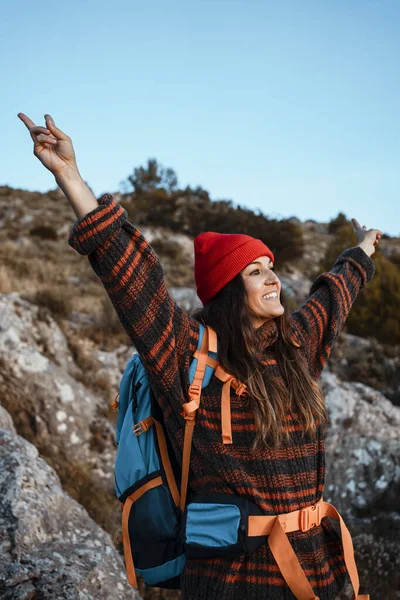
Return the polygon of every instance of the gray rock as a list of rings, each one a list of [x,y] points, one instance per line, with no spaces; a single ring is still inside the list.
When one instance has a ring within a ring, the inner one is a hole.
[[[0,429],[8,430],[9,431],[14,434],[16,434],[16,432],[12,419],[11,415],[1,406],[0,407]]]
[[[176,303],[184,310],[190,314],[192,314],[194,310],[202,307],[202,303],[198,297],[195,289],[187,287],[173,287],[168,290],[171,296]]]
[[[0,429],[0,565],[0,597],[4,600],[26,600],[36,598],[75,600],[108,600],[112,598],[123,600],[139,598],[138,593],[127,584],[125,570],[122,559],[114,547],[110,536],[91,520],[85,509],[62,491],[58,477],[48,464],[38,456],[37,449],[24,439],[4,429]]]
[[[296,304],[300,306],[303,301],[308,297],[312,281],[306,277],[302,271],[292,265],[289,269],[287,266],[283,272],[278,274],[282,284],[282,288],[285,294],[293,298]]]
[[[388,346],[380,343],[374,338],[363,338],[350,334],[342,332],[330,358],[330,368],[341,380],[352,381],[360,381],[379,391],[395,405],[400,406],[400,346]]]
[[[342,516],[352,535],[360,578],[373,599],[398,600],[400,596],[400,502],[400,408],[394,406],[379,392],[363,384],[342,382],[332,373],[324,369],[321,382],[330,419],[325,445],[326,449],[326,478],[324,499],[334,505]]]
[[[89,464],[111,490],[113,486],[112,473],[115,458],[114,429],[109,420],[103,416],[108,405],[101,396],[97,395],[75,378],[80,371],[74,361],[64,334],[50,313],[14,294],[0,294],[0,383],[2,405],[11,414],[17,431],[34,444],[40,452],[51,458],[77,461],[82,464]],[[109,369],[103,360],[96,360],[96,346],[89,340],[82,340],[82,345],[86,345],[97,370],[107,373]],[[110,363],[115,394],[110,394],[109,403],[117,392],[121,375],[117,358],[108,357]],[[104,443],[100,453],[93,448],[93,430],[103,432]],[[87,377],[94,377],[94,371],[90,371]]]
[[[312,220],[308,220],[303,223],[303,227],[304,231],[311,231],[316,232],[322,234],[328,234],[329,224],[327,223],[322,223]]]

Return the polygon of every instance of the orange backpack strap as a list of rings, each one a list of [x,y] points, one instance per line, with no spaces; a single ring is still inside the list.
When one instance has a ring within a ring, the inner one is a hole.
[[[206,363],[215,370],[214,375],[223,382],[221,401],[221,416],[222,438],[223,444],[232,444],[231,411],[230,400],[231,386],[235,390],[237,395],[240,396],[246,393],[247,389],[246,385],[237,380],[234,376],[226,372],[220,365],[218,361],[208,356],[207,351]],[[217,353],[217,336],[215,331],[211,327],[206,326],[209,335],[208,346],[208,351]],[[198,359],[201,351],[196,351],[194,355]]]
[[[154,424],[156,428],[156,432],[159,449],[162,462],[164,470],[170,491],[174,502],[176,506],[179,506],[180,500],[179,492],[176,483],[171,463],[169,458],[167,445],[163,428],[159,422],[154,419]]]
[[[188,482],[188,479],[193,432],[195,421],[196,412],[200,405],[201,390],[206,368],[208,356],[209,334],[209,327],[204,328],[202,343],[200,350],[197,356],[197,365],[193,381],[189,387],[189,395],[190,401],[182,406],[186,423],[185,427],[183,451],[180,507],[183,512],[185,508]]]
[[[228,373],[220,366],[218,366],[215,371],[215,376],[223,382],[221,401],[221,412],[222,438],[223,444],[232,444],[231,413],[230,398],[231,386],[236,390],[236,394],[239,396],[247,392],[246,385],[240,382],[232,375]]]
[[[354,592],[352,600],[369,600],[369,594],[359,594],[359,579],[354,556],[354,551],[351,536],[342,518],[334,506],[326,502],[321,498],[316,504],[288,513],[283,513],[279,515],[261,516],[249,516],[248,525],[248,536],[268,535],[268,543],[277,564],[288,586],[298,600],[320,600],[315,595],[294,551],[288,538],[287,533],[300,530],[304,532],[320,524],[322,519],[327,516],[339,520],[345,561],[346,566]]]
[[[137,580],[132,555],[128,524],[130,512],[133,505],[141,496],[149,490],[162,485],[163,483],[161,476],[145,483],[127,498],[121,507],[122,511],[122,535],[126,568],[128,581],[131,586],[138,588]]]

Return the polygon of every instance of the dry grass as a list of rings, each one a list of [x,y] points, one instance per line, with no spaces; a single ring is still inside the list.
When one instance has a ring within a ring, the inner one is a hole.
[[[0,293],[9,294],[15,291],[16,285],[15,280],[10,272],[4,264],[0,266]]]
[[[72,308],[72,304],[62,287],[58,287],[46,286],[36,291],[33,295],[30,293],[24,294],[24,298],[39,306],[49,309],[53,317],[62,318],[67,318],[70,316]]]

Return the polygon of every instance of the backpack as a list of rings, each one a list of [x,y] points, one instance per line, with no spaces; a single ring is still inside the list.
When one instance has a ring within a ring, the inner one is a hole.
[[[230,443],[230,385],[239,386],[234,378],[221,369],[217,360],[217,338],[213,330],[200,324],[198,345],[189,370],[189,402],[182,406],[186,423],[182,466],[180,470],[165,432],[162,412],[153,394],[145,368],[138,354],[133,355],[127,364],[121,379],[119,392],[111,406],[119,411],[116,429],[116,442],[118,447],[114,470],[116,495],[121,503],[122,517],[122,537],[128,581],[132,586],[137,587],[137,574],[141,577],[147,585],[175,589],[180,589],[179,579],[186,562],[186,554],[182,537],[183,514],[185,509],[191,446],[196,411],[199,407],[201,390],[207,386],[215,372],[223,379],[228,398],[222,419],[227,426],[223,428],[224,443]],[[181,477],[180,490],[177,483]],[[239,391],[245,391],[243,385]]]

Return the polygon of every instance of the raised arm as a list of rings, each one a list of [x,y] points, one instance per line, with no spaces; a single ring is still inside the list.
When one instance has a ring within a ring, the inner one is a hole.
[[[298,334],[305,348],[311,374],[315,379],[319,378],[332,350],[333,346],[344,326],[351,308],[361,288],[365,286],[374,276],[375,268],[374,262],[370,257],[374,251],[374,247],[382,234],[379,230],[372,230],[365,231],[354,218],[353,223],[360,243],[356,246],[345,250],[337,259],[332,269],[328,272],[320,274],[311,286],[309,299],[295,312],[291,316],[291,325]]]
[[[153,389],[179,403],[183,401],[183,374],[188,371],[190,359],[197,346],[199,323],[190,317],[172,300],[165,287],[162,268],[156,255],[140,232],[128,221],[127,213],[110,194],[104,194],[98,202],[79,174],[71,139],[57,127],[49,115],[45,115],[46,127],[37,126],[24,113],[19,113],[19,117],[26,125],[34,142],[34,153],[44,166],[54,174],[57,182],[70,202],[78,219],[73,226],[67,243],[83,255],[87,255],[91,265],[106,290],[123,326],[143,359],[153,384]]]
[[[128,221],[127,213],[109,193],[100,197],[98,207],[75,223],[67,243],[81,254],[87,255],[93,269],[101,281],[127,333],[131,338],[147,367],[154,375],[154,379],[161,392],[168,393],[178,388],[176,379],[180,376],[179,372],[188,367],[190,357],[196,348],[198,336],[198,323],[193,319],[174,302],[168,293],[164,281],[163,270],[157,256],[138,229]]]

